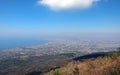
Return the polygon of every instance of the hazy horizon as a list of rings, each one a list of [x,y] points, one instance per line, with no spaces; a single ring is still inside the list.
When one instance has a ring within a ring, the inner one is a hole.
[[[111,36],[111,35],[119,37],[118,35],[120,34],[120,11],[119,7],[120,7],[119,3],[120,1],[116,0],[86,0],[84,3],[84,0],[81,0],[79,3],[79,0],[64,1],[64,0],[53,0],[53,3],[49,1],[50,0],[29,0],[31,1],[25,0],[1,0],[0,3],[0,37],[38,37],[51,36],[58,37],[58,36],[62,37],[78,35],[86,36],[90,36],[95,34],[97,36]],[[66,3],[66,6],[62,5],[62,3]],[[57,1],[55,5],[54,2],[56,1]],[[71,3],[72,3],[72,5],[68,4]]]

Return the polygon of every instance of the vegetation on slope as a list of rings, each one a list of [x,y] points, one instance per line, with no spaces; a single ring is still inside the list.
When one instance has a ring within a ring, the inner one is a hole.
[[[108,56],[102,57],[98,57],[98,58],[94,60],[95,59],[90,59],[83,61],[85,62],[75,61],[70,63],[66,66],[59,69],[54,70],[44,75],[120,75],[120,52],[119,52],[115,53],[117,52],[113,53]],[[120,48],[118,48],[119,50],[120,51]]]
[[[27,55],[26,53],[27,58],[25,57],[22,56],[24,55],[17,55],[13,57],[10,57],[4,58],[1,60],[0,61],[0,75],[39,75],[50,71],[51,70],[58,68],[61,66],[63,66],[67,64],[72,60],[72,56],[74,56],[74,54],[68,53],[65,54],[51,55],[35,56],[31,55]]]

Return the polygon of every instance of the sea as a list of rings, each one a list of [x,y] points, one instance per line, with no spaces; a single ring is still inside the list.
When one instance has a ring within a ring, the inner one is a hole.
[[[39,39],[31,38],[0,38],[0,50],[7,50],[13,48],[19,48],[23,47],[32,46],[43,44],[48,43],[48,40]]]

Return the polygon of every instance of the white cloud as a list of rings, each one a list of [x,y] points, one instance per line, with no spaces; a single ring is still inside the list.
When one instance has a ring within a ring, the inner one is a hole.
[[[39,0],[38,3],[38,4],[47,6],[48,7],[53,10],[65,10],[78,9],[85,9],[91,7],[95,2],[99,2],[101,0]]]

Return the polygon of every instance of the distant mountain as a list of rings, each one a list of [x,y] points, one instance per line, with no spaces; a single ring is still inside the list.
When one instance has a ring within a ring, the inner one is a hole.
[[[103,57],[108,55],[109,54],[113,52],[96,52],[98,53],[93,53],[85,55],[79,57],[73,58],[73,60],[78,61],[82,61],[88,59],[92,59],[90,58],[94,59],[99,57]]]

